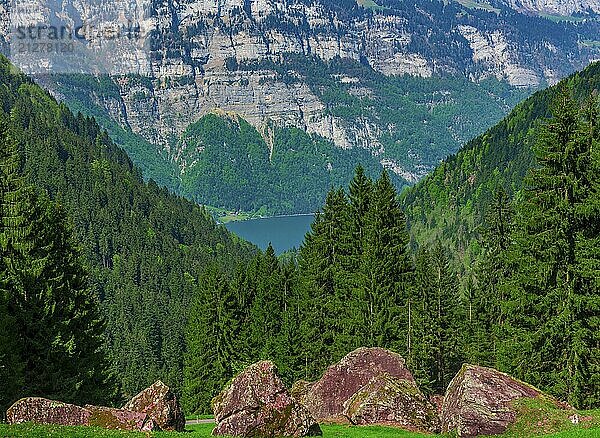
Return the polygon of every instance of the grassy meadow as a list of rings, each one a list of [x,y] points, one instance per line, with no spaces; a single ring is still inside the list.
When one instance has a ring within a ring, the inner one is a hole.
[[[98,428],[84,427],[46,426],[27,424],[11,426],[0,424],[0,437],[65,438],[81,437],[100,438],[144,438],[150,436],[157,438],[207,438],[211,436],[214,424],[200,424],[187,426],[186,431],[182,433],[166,432],[158,432],[149,434],[143,433],[112,431]],[[330,425],[323,425],[323,438],[419,438],[435,436],[425,434],[408,432],[393,428],[377,426],[357,427]],[[585,426],[567,426],[568,429],[552,434],[539,434],[543,430],[525,432],[521,429],[507,433],[502,437],[529,437],[544,436],[550,438],[587,438],[600,437],[600,411],[596,411],[594,420]],[[436,436],[449,438],[455,435],[445,434]]]

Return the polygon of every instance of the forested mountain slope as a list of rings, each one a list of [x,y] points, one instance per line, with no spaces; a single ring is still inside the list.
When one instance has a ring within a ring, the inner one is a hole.
[[[216,224],[203,209],[160,188],[154,182],[144,183],[139,169],[133,166],[127,155],[110,140],[93,119],[72,114],[66,106],[58,103],[46,92],[12,67],[5,58],[0,58],[0,93],[1,117],[9,119],[11,133],[18,145],[22,159],[22,170],[31,182],[63,205],[73,222],[75,236],[80,243],[89,268],[91,286],[100,298],[107,323],[108,358],[114,363],[113,373],[122,386],[123,395],[132,395],[160,377],[177,389],[182,381],[182,352],[185,348],[184,328],[188,305],[197,277],[210,265],[231,273],[239,261],[248,259],[257,249],[238,239]]]
[[[563,87],[571,87],[575,98],[581,99],[600,87],[600,63],[594,63],[584,70],[569,77],[555,86],[539,92],[517,106],[509,116],[480,136],[466,144],[460,151],[443,162],[433,173],[403,195],[403,203],[413,236],[418,243],[431,242],[439,239],[455,250],[463,259],[465,266],[469,264],[472,256],[478,253],[477,237],[479,228],[483,223],[495,191],[502,187],[512,198],[522,188],[523,180],[528,171],[534,164],[532,129],[550,115],[551,103]]]
[[[413,184],[462,144],[496,122],[532,90],[553,83],[600,56],[597,40],[599,25],[595,20],[558,22],[518,12],[502,3],[488,10],[472,6],[474,2],[387,0],[372,2],[314,0],[195,0],[155,2],[150,0],[97,2],[68,0],[62,8],[49,1],[39,2],[39,13],[24,16],[24,23],[36,26],[52,23],[92,22],[96,27],[133,30],[134,38],[123,36],[112,41],[85,41],[95,48],[106,42],[110,48],[66,72],[56,64],[40,73],[75,72],[108,73],[110,78],[52,76],[43,83],[74,109],[85,109],[97,117],[100,124],[126,138],[118,140],[149,177],[178,190],[178,177],[186,172],[198,153],[185,148],[181,139],[188,126],[217,109],[238,115],[257,129],[269,144],[270,127],[300,129],[319,139],[324,138],[345,151],[330,165],[341,170],[355,163],[353,149],[366,149],[371,163],[380,165]],[[324,197],[330,180],[321,167],[311,175],[323,189],[318,197]],[[24,56],[19,64],[38,73],[41,63],[37,56]],[[304,174],[292,173],[285,178],[299,186]],[[272,205],[272,212],[287,212],[285,205]],[[217,187],[224,191],[230,182],[219,178]],[[295,190],[293,196],[303,196],[303,191]],[[255,192],[269,191],[259,185]],[[186,181],[188,189],[195,181]]]
[[[132,160],[142,168],[144,175],[201,204],[237,209],[283,213],[313,212],[318,208],[331,185],[346,186],[356,163],[362,163],[373,177],[386,167],[392,171],[395,184],[399,189],[418,180],[434,168],[439,161],[456,150],[458,146],[493,124],[530,93],[529,89],[516,89],[494,78],[475,84],[464,78],[437,78],[387,77],[358,62],[337,60],[327,63],[315,57],[309,58],[298,56],[288,58],[281,64],[266,62],[236,64],[234,73],[258,74],[265,69],[272,69],[279,79],[290,86],[307,86],[306,93],[314,93],[325,105],[324,109],[331,118],[341,118],[356,129],[354,140],[334,121],[331,129],[335,139],[326,133],[308,133],[305,125],[282,124],[273,118],[258,127],[253,115],[235,108],[231,111],[214,110],[187,126],[170,148],[170,153],[158,150],[146,138],[150,128],[144,128],[137,135],[128,113],[115,113],[115,108],[125,108],[129,105],[119,93],[119,80],[105,76],[96,78],[83,75],[58,75],[38,79],[72,109],[94,117],[128,153]],[[148,96],[148,78],[129,76],[128,80],[138,92],[136,108],[143,108],[149,103],[140,96]],[[202,148],[192,137],[199,139],[212,138],[216,127],[228,133],[222,141],[213,142],[213,148]],[[250,138],[226,120],[239,119],[245,133],[253,132]],[[259,164],[245,168],[247,152]],[[260,175],[249,178],[241,176],[248,171],[259,171]],[[275,102],[264,107],[270,110],[281,105]],[[153,117],[144,109],[144,117]],[[367,128],[360,127],[363,122],[368,124]],[[231,168],[226,174],[222,168]],[[224,120],[218,121],[215,114]]]

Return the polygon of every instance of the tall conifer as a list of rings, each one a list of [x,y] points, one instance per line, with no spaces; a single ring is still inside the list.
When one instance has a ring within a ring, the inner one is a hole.
[[[508,338],[504,344],[501,364],[527,381],[541,387],[579,407],[586,407],[598,402],[600,392],[598,343],[599,321],[600,235],[599,182],[597,100],[589,103],[586,111],[580,111],[568,90],[564,90],[554,104],[552,119],[541,128],[536,147],[538,166],[530,172],[522,199],[517,205],[515,244],[511,254],[514,272],[509,281],[511,294],[506,304]]]

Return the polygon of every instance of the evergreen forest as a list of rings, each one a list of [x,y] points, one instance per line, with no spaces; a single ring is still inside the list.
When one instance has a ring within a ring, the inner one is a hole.
[[[505,121],[468,145],[407,194],[400,195],[386,170],[371,179],[372,170],[357,166],[348,186],[330,188],[299,251],[278,259],[270,246],[264,253],[218,226],[204,209],[143,178],[140,171],[92,118],[71,112],[1,58],[0,63],[0,376],[9,385],[0,395],[0,409],[27,394],[74,402],[119,403],[160,378],[181,395],[186,413],[209,413],[211,398],[243,367],[262,358],[274,360],[287,384],[319,378],[325,368],[359,346],[381,346],[402,354],[426,394],[441,394],[463,362],[492,366],[514,375],[582,409],[600,406],[600,104],[595,89],[600,77],[600,63],[521,104]],[[468,193],[481,195],[475,200],[451,185],[466,180]]]

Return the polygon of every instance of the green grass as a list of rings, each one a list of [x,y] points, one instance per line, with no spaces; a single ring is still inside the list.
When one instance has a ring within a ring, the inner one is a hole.
[[[600,41],[594,40],[582,40],[584,41],[580,41],[580,45],[586,47],[600,47]]]
[[[564,438],[589,437],[600,436],[600,410],[588,411],[579,411],[580,423],[576,425],[571,422],[570,413],[555,405],[555,401],[549,398],[541,397],[536,399],[523,399],[519,401],[514,405],[517,410],[517,422],[502,436],[509,437],[538,436],[548,436]]]
[[[189,421],[201,420],[210,419],[214,419],[214,415],[208,414],[200,414],[198,415],[186,415],[186,420]]]
[[[379,5],[373,0],[357,0],[357,3],[364,8],[368,9],[379,10],[385,10],[388,9]]]
[[[44,426],[29,424],[25,424],[10,426],[0,423],[0,438],[24,437],[43,438],[77,438],[81,437],[100,438],[144,438],[149,436],[145,433],[113,431],[89,427]],[[376,426],[356,427],[333,425],[323,425],[323,438],[418,438],[433,437],[430,435],[403,431],[396,428]],[[596,426],[587,428],[571,425],[568,430],[550,435],[543,435],[548,438],[589,438],[600,437],[600,410],[588,414],[595,416]],[[206,438],[210,437],[214,424],[199,424],[188,426],[185,433],[163,432],[156,432],[151,434],[152,437],[161,438],[176,438],[191,437]],[[515,430],[502,436],[509,437],[528,437],[541,436],[537,432],[519,433]],[[452,435],[437,435],[446,438],[454,437]]]
[[[554,22],[569,22],[576,23],[585,21],[587,19],[584,17],[564,16],[560,15],[546,14],[540,14],[540,16]]]
[[[491,12],[495,12],[497,14],[501,13],[500,9],[495,8],[488,3],[483,1],[471,0],[454,0],[458,3],[467,8],[472,9],[479,9]]]
[[[42,438],[73,438],[77,437],[104,438],[147,438],[147,433],[125,432],[92,427],[53,426],[27,424],[14,425],[10,426],[5,424],[0,424],[0,438],[24,437]],[[188,426],[186,429],[194,433],[186,432],[181,433],[169,432],[160,432],[152,433],[152,437],[162,438],[205,437],[210,437],[214,425],[210,424],[203,424],[199,425]]]

